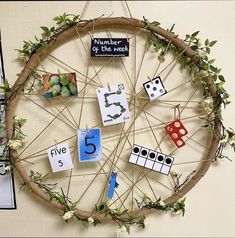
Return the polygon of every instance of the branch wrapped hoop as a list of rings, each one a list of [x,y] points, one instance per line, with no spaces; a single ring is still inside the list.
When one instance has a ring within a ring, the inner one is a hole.
[[[63,31],[56,36],[56,39],[50,41],[45,48],[40,49],[30,57],[29,61],[26,64],[19,77],[12,88],[12,96],[8,99],[7,116],[7,135],[8,139],[12,138],[14,128],[13,127],[13,117],[17,101],[17,94],[32,72],[34,68],[40,64],[38,59],[42,60],[54,49],[60,46],[64,43],[76,37],[78,32],[81,35],[87,34],[92,31],[94,24],[97,29],[104,29],[110,27],[125,29],[127,30],[132,29],[142,29],[148,32],[149,28],[146,26],[146,22],[141,20],[121,17],[115,17],[113,18],[103,18],[94,20],[78,22],[76,26],[73,26]],[[217,103],[217,88],[212,78],[209,76],[205,78],[210,93],[214,100],[214,106],[213,110],[214,118],[214,127],[212,140],[207,155],[200,167],[194,175],[181,189],[165,200],[165,204],[170,204],[176,202],[181,198],[191,189],[196,185],[201,178],[205,175],[213,160],[217,149],[219,145],[219,136],[222,124],[219,115],[221,105]],[[16,151],[11,150],[10,155],[16,169],[20,176],[36,196],[49,203],[55,208],[64,212],[64,208],[61,204],[54,200],[51,201],[49,196],[33,182],[30,176],[26,172],[19,159]],[[151,27],[151,31],[160,36],[172,44],[178,49],[184,52],[185,55],[200,69],[200,60],[192,49],[180,39],[169,31],[165,30],[158,26],[154,27]],[[103,214],[93,211],[92,216],[93,218],[100,221],[105,221],[112,220],[112,216],[110,215]],[[128,216],[134,215],[143,216],[155,210],[144,208],[140,210],[132,212],[128,211]],[[78,209],[76,211],[81,217],[88,218],[91,216],[91,212]]]

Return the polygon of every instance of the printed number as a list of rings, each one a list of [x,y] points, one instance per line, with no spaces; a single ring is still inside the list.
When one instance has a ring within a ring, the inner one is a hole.
[[[6,171],[3,172],[5,173],[1,173],[0,171],[0,175],[6,175]],[[0,168],[4,167],[2,166],[4,165],[0,165]]]
[[[90,147],[92,149],[88,149],[92,151],[87,151],[85,150],[86,155],[87,154],[91,154],[95,153],[96,149],[96,145],[92,143],[89,143],[88,140],[90,138],[85,137],[85,145],[86,147]]]
[[[58,161],[59,167],[63,167],[64,164],[63,163],[61,160]]]

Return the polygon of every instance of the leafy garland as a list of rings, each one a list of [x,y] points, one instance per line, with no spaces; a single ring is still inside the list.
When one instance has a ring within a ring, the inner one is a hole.
[[[192,78],[192,83],[200,82],[204,89],[204,99],[202,104],[208,113],[206,117],[202,119],[206,122],[205,127],[208,127],[213,132],[214,124],[213,110],[218,109],[223,103],[224,107],[229,104],[229,95],[223,86],[225,82],[224,76],[220,72],[222,70],[214,65],[215,59],[210,59],[209,56],[211,49],[217,42],[206,39],[203,45],[198,37],[199,31],[195,32],[191,35],[187,34],[184,40],[193,51],[199,60],[199,67],[194,64],[185,54],[179,51],[171,42],[164,39],[152,31],[152,28],[160,25],[158,21],[150,22],[144,18],[146,27],[150,32],[148,38],[148,46],[152,48],[157,52],[160,52],[159,57],[159,61],[164,61],[166,53],[174,53],[183,70],[187,68]],[[33,54],[42,48],[46,47],[47,43],[56,38],[58,34],[74,26],[78,23],[86,23],[90,21],[81,20],[78,15],[68,14],[64,13],[63,15],[57,16],[53,19],[57,25],[50,28],[41,25],[42,33],[42,38],[35,37],[36,42],[28,41],[24,41],[23,49],[18,50],[20,59],[27,62]],[[75,218],[80,221],[87,227],[91,225],[96,225],[102,221],[90,217],[82,217],[76,212],[76,208],[80,201],[73,202],[65,196],[62,189],[61,193],[54,190],[57,184],[49,184],[44,182],[48,178],[37,172],[31,171],[30,176],[33,182],[36,184],[49,195],[51,201],[55,200],[64,206],[64,211],[63,218],[67,223],[71,218]],[[145,226],[144,222],[145,216],[135,216],[131,215],[129,211],[118,208],[114,208],[106,201],[96,205],[94,211],[103,214],[111,216],[113,220],[117,223],[121,231],[125,231],[130,233],[130,225],[136,224],[143,229]],[[139,209],[155,209],[176,214],[181,213],[183,216],[185,213],[185,198],[177,202],[169,204],[165,204],[160,198],[153,202],[146,194],[141,201],[135,200]],[[222,130],[220,136],[220,144],[214,160],[221,158],[229,158],[222,153],[225,146],[228,144],[235,150],[235,134],[232,128],[227,129],[222,125]],[[14,117],[14,129],[13,138],[7,142],[7,148],[16,149],[23,145],[25,137],[21,129],[26,120],[22,118]],[[214,80],[217,90],[217,97],[213,98],[208,89],[206,77],[210,76]],[[10,98],[11,92],[11,88],[6,79],[5,82],[0,88],[5,92],[6,97]],[[176,191],[183,185],[179,183],[179,175],[172,175],[177,177],[177,184],[175,190]],[[32,75],[35,79],[39,77],[37,72],[33,70]],[[174,24],[168,31],[175,35],[173,31]],[[191,173],[183,183],[185,183],[190,179]],[[1,129],[5,127],[0,120]],[[220,120],[222,121],[220,110],[219,113]]]
[[[30,176],[33,182],[36,184],[49,195],[50,201],[54,200],[61,204],[64,208],[64,213],[62,217],[67,224],[70,219],[74,218],[82,222],[85,227],[91,226],[91,225],[95,226],[101,222],[101,221],[92,217],[84,217],[78,214],[76,210],[79,201],[73,202],[67,197],[65,195],[61,188],[61,193],[56,191],[55,190],[57,184],[51,184],[45,183],[46,179],[48,178],[48,174],[43,176],[41,173],[35,172],[31,170],[30,172]],[[95,206],[94,211],[98,213],[103,214],[106,216],[111,216],[113,221],[117,223],[119,227],[120,231],[130,233],[130,225],[137,224],[140,228],[144,229],[145,225],[144,221],[146,216],[131,215],[128,209],[123,210],[120,208],[113,207],[111,202],[105,201]],[[173,203],[169,204],[165,204],[160,197],[157,201],[153,201],[145,194],[141,202],[135,199],[137,205],[139,209],[154,209],[172,213],[175,214],[182,214],[184,217],[185,211],[185,198],[180,201]]]

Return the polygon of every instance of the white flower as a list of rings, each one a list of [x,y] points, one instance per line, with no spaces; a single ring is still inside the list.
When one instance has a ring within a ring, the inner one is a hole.
[[[21,147],[23,143],[22,142],[21,140],[10,140],[9,139],[8,144],[10,148],[15,150]]]
[[[210,76],[209,75],[209,73],[207,72],[208,71],[202,70],[200,72],[203,78],[204,77]]]
[[[160,200],[159,205],[163,207],[165,206],[165,203],[162,201],[161,202]]]
[[[211,97],[206,97],[202,102],[202,106],[204,107],[205,111],[209,113],[212,112],[213,106],[213,98]]]
[[[206,52],[201,50],[202,51],[198,51],[200,52],[198,53],[201,58],[203,58],[206,54]]]
[[[119,228],[120,232],[127,232],[127,229],[124,225]]]
[[[63,219],[66,220],[68,220],[72,218],[74,214],[74,211],[69,211],[67,212],[63,215]]]
[[[94,219],[91,217],[90,216],[87,220],[89,225],[92,225],[94,223]]]
[[[3,165],[4,167],[5,172],[8,173],[12,171],[12,166],[10,165],[5,166],[7,165]]]

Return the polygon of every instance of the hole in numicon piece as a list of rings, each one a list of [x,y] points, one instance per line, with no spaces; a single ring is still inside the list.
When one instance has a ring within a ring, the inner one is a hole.
[[[172,136],[173,139],[175,139],[179,136],[175,133],[173,133]]]
[[[159,80],[156,80],[155,83],[158,84],[159,84]]]
[[[181,135],[185,135],[186,133],[187,132],[183,129],[180,129],[179,132]]]
[[[161,155],[158,156],[158,161],[163,161],[164,157]]]
[[[171,164],[172,160],[171,158],[168,158],[165,160],[166,164]]]
[[[167,128],[168,131],[173,131],[173,128],[169,126]]]
[[[176,142],[178,146],[182,146],[183,145],[183,141],[179,140]]]
[[[153,159],[155,158],[155,153],[151,152],[149,155],[150,158]]]
[[[180,125],[180,122],[176,121],[175,123],[174,121],[174,126],[176,127],[180,127],[181,123]]]
[[[147,83],[146,88],[150,88],[150,85],[148,84]]]
[[[163,89],[160,89],[159,92],[162,93],[164,92]]]
[[[153,87],[153,91],[156,91],[158,89],[155,87]]]
[[[151,97],[154,97],[154,94],[151,94]]]
[[[142,150],[141,153],[144,157],[145,156],[147,155],[147,151],[146,150]]]
[[[136,146],[133,150],[134,153],[138,153],[139,152],[139,148],[137,147]]]

